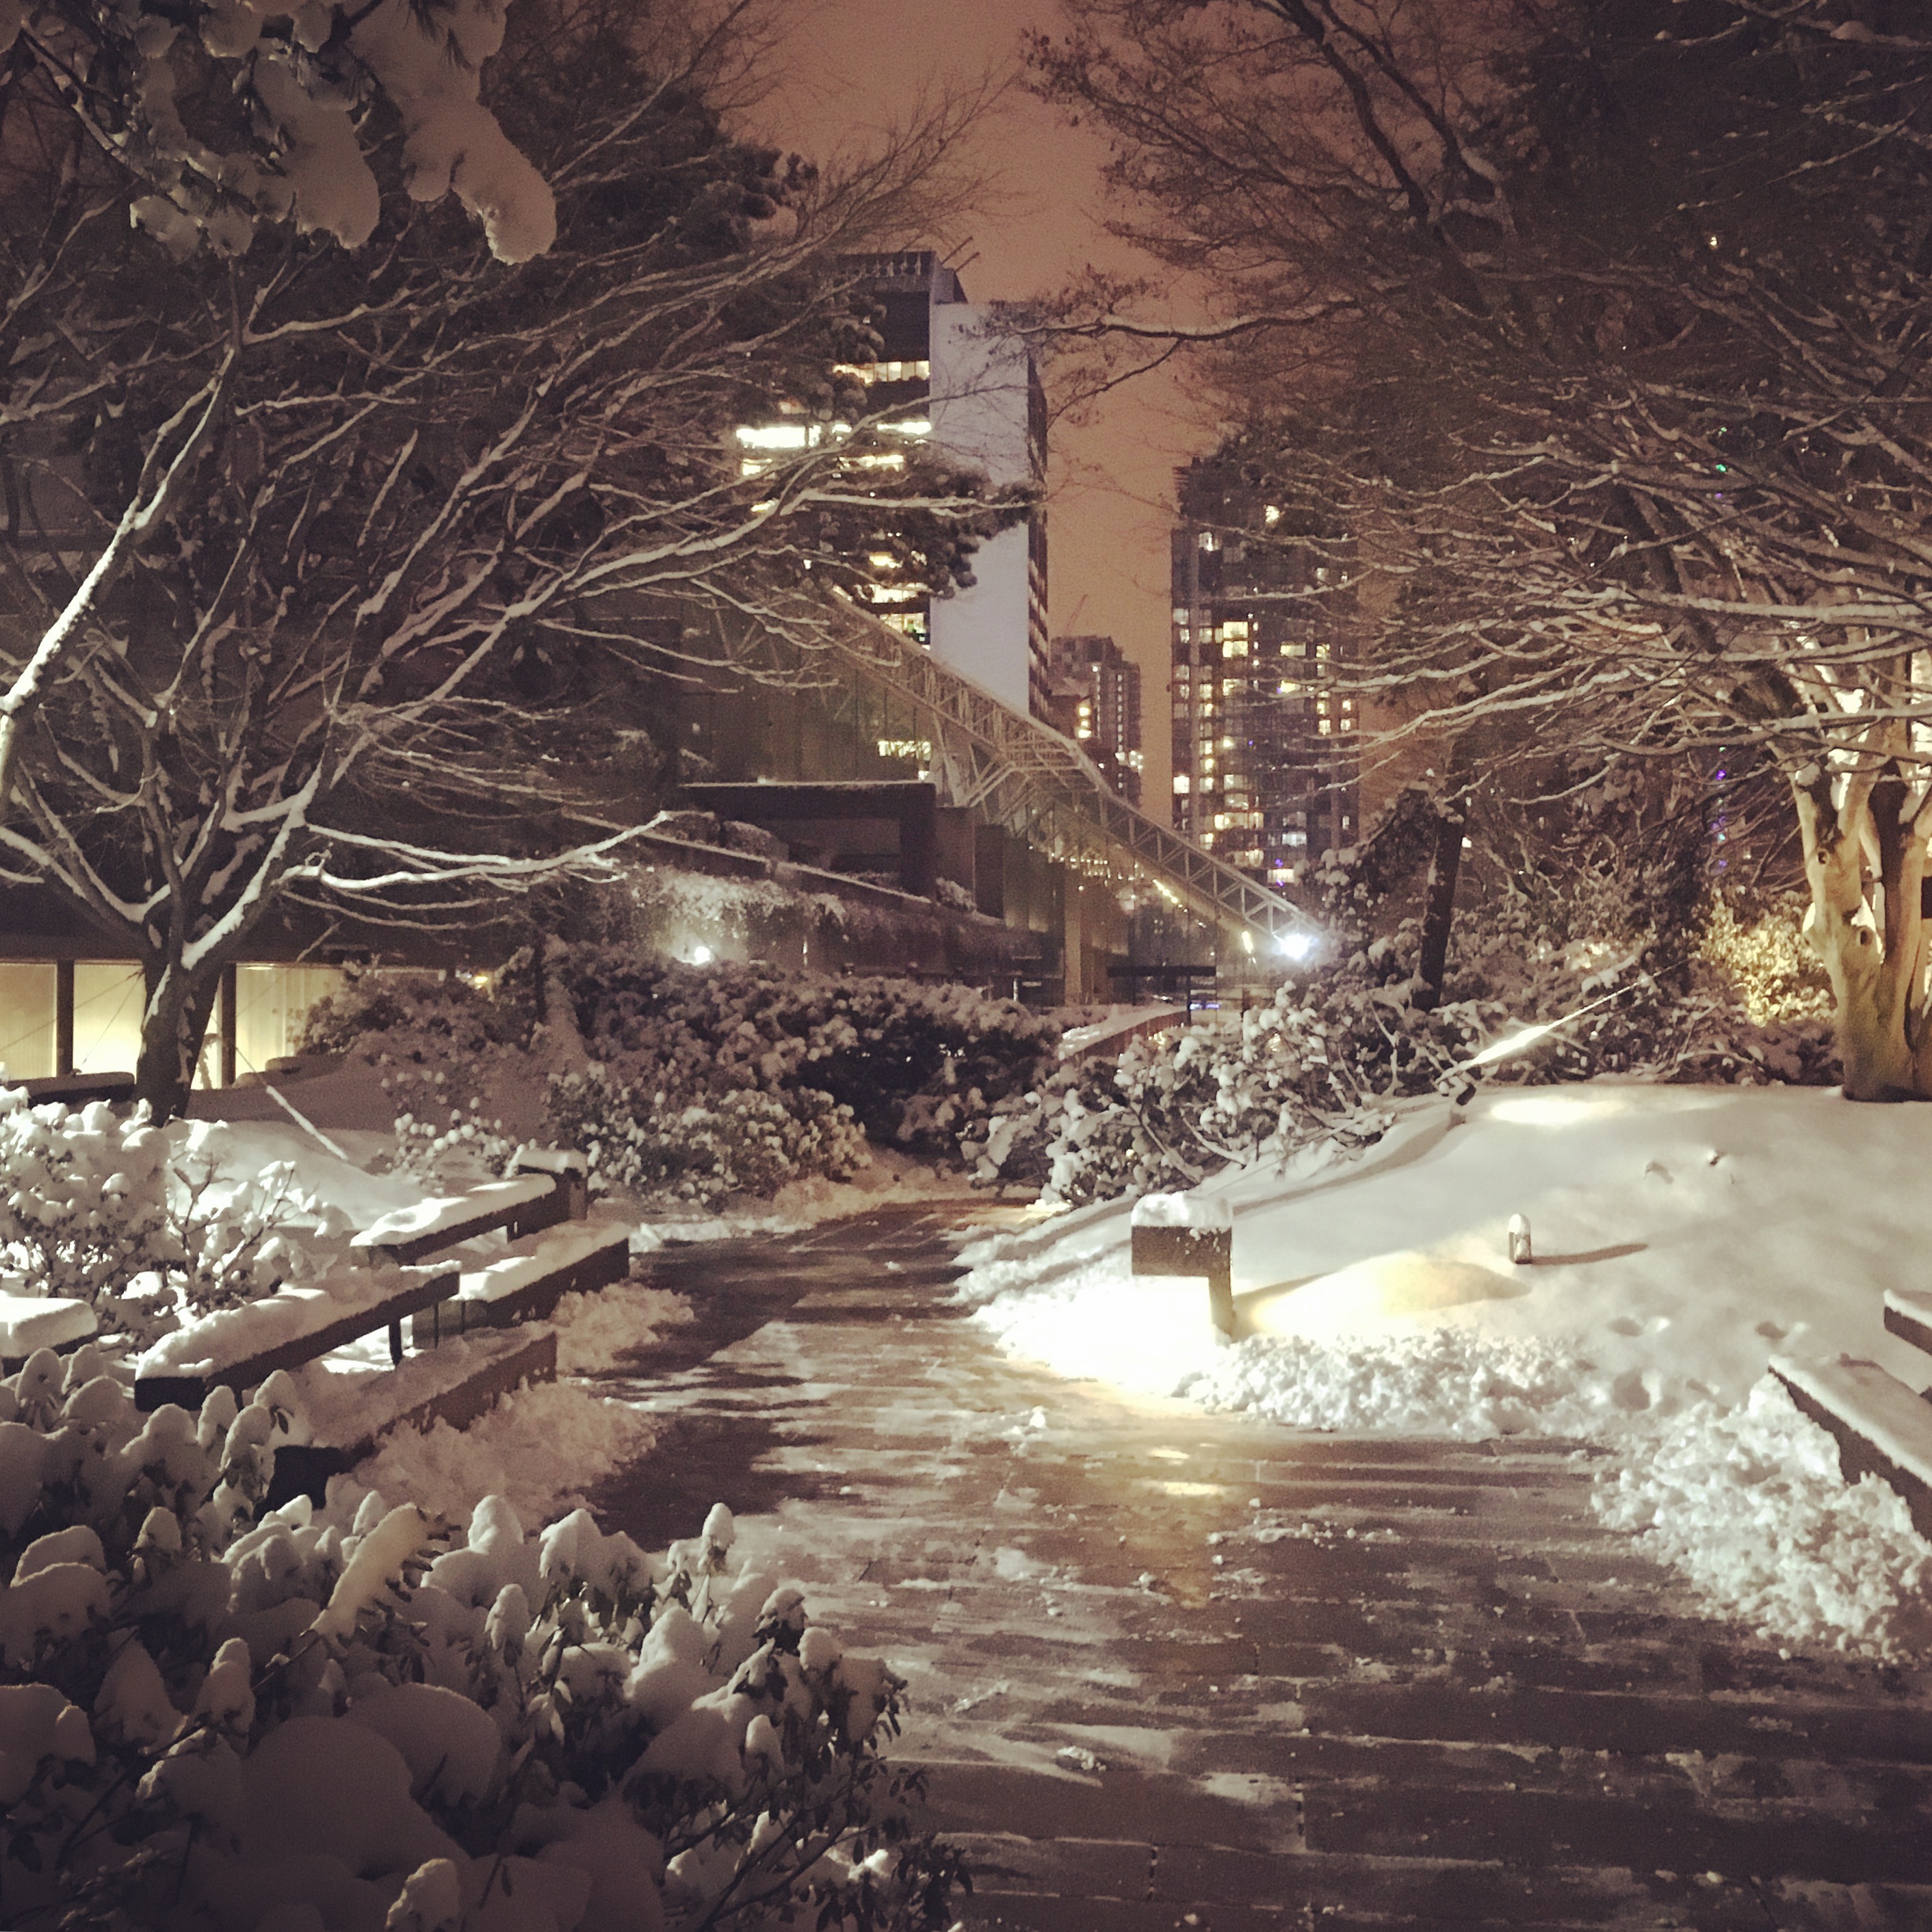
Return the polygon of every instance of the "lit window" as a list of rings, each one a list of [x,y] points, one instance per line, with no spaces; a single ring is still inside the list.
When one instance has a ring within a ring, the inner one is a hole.
[[[1222,655],[1225,658],[1244,658],[1248,656],[1249,646],[1247,640],[1244,637],[1226,636],[1222,644]]]
[[[1219,540],[1215,533],[1209,530],[1202,530],[1198,536],[1198,548],[1203,553],[1213,553],[1220,548]]]
[[[1172,780],[1173,790],[1175,796],[1187,796],[1191,791],[1191,783],[1190,777],[1187,774],[1175,774]]]
[[[735,432],[737,441],[745,448],[780,450],[796,450],[817,446],[824,434],[819,425],[797,423],[782,423],[759,425],[740,425]]]

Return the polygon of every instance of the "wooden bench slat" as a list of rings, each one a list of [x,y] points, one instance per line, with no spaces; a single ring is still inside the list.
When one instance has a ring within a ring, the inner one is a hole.
[[[1920,1534],[1932,1538],[1932,1404],[1875,1363],[1844,1357],[1833,1362],[1805,1361],[1774,1354],[1768,1366],[1800,1411],[1833,1436],[1838,1446],[1840,1472],[1848,1484],[1856,1484],[1864,1474],[1875,1474],[1900,1495]]]

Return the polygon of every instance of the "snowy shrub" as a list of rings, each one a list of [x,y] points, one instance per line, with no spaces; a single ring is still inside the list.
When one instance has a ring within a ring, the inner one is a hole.
[[[1734,992],[1750,1020],[1759,1025],[1828,1022],[1832,1016],[1832,995],[1824,968],[1803,936],[1802,923],[1809,901],[1798,894],[1787,894],[1760,909],[1741,908],[1726,898],[1713,902],[1697,938],[1696,957]]]
[[[56,1102],[30,1107],[23,1090],[0,1089],[0,1253],[8,1272],[20,1277],[20,1291],[74,1298],[98,1304],[121,1294],[137,1276],[176,1259],[176,1246],[169,1220],[168,1137],[150,1124],[145,1108],[119,1117],[104,1102],[74,1112]]]
[[[700,1534],[656,1561],[580,1510],[530,1538],[502,1498],[485,1498],[460,1532],[339,1478],[323,1510],[304,1499],[264,1511],[277,1447],[300,1430],[287,1377],[272,1378],[245,1409],[218,1390],[196,1416],[170,1406],[144,1418],[92,1347],[64,1362],[44,1350],[0,1388],[0,1922],[107,1929],[158,1924],[386,1926],[423,1932],[628,1932],[767,1922],[803,1912],[824,1926],[941,1927],[960,1870],[955,1853],[912,1832],[907,1808],[917,1780],[890,1773],[880,1754],[897,1728],[902,1684],[880,1660],[847,1656],[791,1591],[730,1574],[730,1515],[714,1508]]]
[[[526,1045],[536,1016],[532,955],[527,950],[514,956],[500,972],[481,980],[454,974],[350,969],[344,986],[311,1008],[297,1049],[303,1054],[362,1054],[417,1064],[446,1061],[458,1055],[472,1058],[499,1046]]]
[[[768,1195],[802,1175],[846,1180],[867,1160],[864,1138],[850,1111],[815,1088],[790,1089],[782,1096],[752,1089],[735,1089],[677,1106],[664,1088],[648,1096],[614,1082],[607,1069],[599,1066],[554,1078],[549,1094],[551,1121],[563,1142],[588,1155],[592,1180],[645,1199],[664,1198],[707,1207],[733,1195]]]
[[[351,1229],[344,1216],[298,1189],[292,1165],[277,1162],[240,1178],[220,1173],[206,1150],[206,1124],[180,1124],[165,1132],[152,1126],[144,1106],[121,1116],[102,1102],[74,1111],[55,1102],[30,1107],[21,1091],[0,1089],[0,1266],[19,1292],[84,1300],[94,1308],[103,1326],[146,1342],[172,1325],[181,1312],[227,1306],[314,1277],[340,1256]]]
[[[1052,1068],[1058,1028],[1012,1002],[989,999],[962,986],[926,986],[895,978],[815,978],[728,966],[699,968],[634,958],[611,950],[578,949],[563,966],[586,1048],[618,1082],[641,1094],[692,1095],[753,1088],[770,1094],[810,1088],[850,1108],[870,1140],[932,1156],[956,1157],[958,1136],[999,1103],[1026,1092]]]
[[[1242,1016],[1217,1012],[1179,1032],[1135,1041],[1116,1060],[1098,1058],[1062,1069],[1039,1090],[1011,1100],[962,1144],[980,1181],[1040,1184],[1048,1199],[1075,1204],[1130,1192],[1189,1185],[1228,1163],[1283,1162],[1324,1140],[1346,1148],[1377,1140],[1390,1121],[1390,1102],[1470,1082],[1459,1070],[1481,1048],[1530,1024],[1556,1020],[1610,992],[1618,995],[1486,1070],[1482,1078],[1502,1082],[1573,1081],[1612,1073],[1664,1082],[1827,1082],[1833,1077],[1828,1030],[1821,1021],[1754,1024],[1740,1001],[1718,990],[1672,988],[1633,962],[1597,972],[1560,956],[1524,968],[1508,1002],[1486,995],[1477,974],[1450,982],[1449,1000],[1430,1010],[1416,1004],[1416,929],[1412,922]]]

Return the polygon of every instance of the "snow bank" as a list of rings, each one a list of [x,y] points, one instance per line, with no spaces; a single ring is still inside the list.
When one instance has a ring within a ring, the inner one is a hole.
[[[1836,1444],[1825,1431],[1799,1414],[1786,1393],[1768,1377],[1739,1408],[1728,1412],[1706,1403],[1655,1430],[1634,1433],[1623,1444],[1622,1468],[1600,1483],[1594,1502],[1599,1514],[1613,1526],[1634,1532],[1650,1555],[1680,1570],[1707,1604],[1792,1645],[1820,1646],[1890,1659],[1932,1653],[1932,1547],[1914,1530],[1903,1499],[1874,1476],[1848,1486],[1840,1476]]]
[[[1405,1144],[1311,1178],[1252,1168],[1216,1178],[1201,1191],[1232,1204],[1238,1346],[1216,1348],[1203,1289],[1130,1273],[1130,1205],[1118,1202],[968,1249],[962,1295],[1007,1348],[1060,1370],[1298,1427],[1458,1437],[1530,1435],[1606,1441],[1618,1462],[1605,1511],[1682,1570],[1706,1604],[1778,1639],[1887,1654],[1932,1647],[1926,1548],[1894,1493],[1870,1480],[1849,1490],[1839,1478],[1834,1447],[1762,1379],[1774,1352],[1874,1360],[1916,1388],[1932,1380],[1928,1358],[1884,1328],[1885,1297],[1922,1276],[1922,1176],[1932,1158],[1932,1108],[1860,1108],[1821,1089],[1662,1088],[1594,1083],[1482,1096],[1461,1126],[1436,1120]],[[1537,1229],[1537,1258],[1513,1266],[1508,1229],[1519,1215]]]

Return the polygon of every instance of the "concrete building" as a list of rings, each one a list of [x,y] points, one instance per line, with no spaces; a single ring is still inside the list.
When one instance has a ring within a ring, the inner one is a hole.
[[[1359,824],[1357,700],[1334,688],[1334,675],[1347,653],[1344,606],[1324,586],[1325,567],[1274,530],[1279,516],[1252,488],[1208,458],[1177,472],[1180,522],[1172,535],[1172,820],[1176,829],[1264,885],[1293,884],[1312,856],[1352,844]]]
[[[1044,393],[1030,352],[1004,327],[1000,304],[969,302],[958,275],[928,250],[908,250],[860,263],[866,286],[881,311],[880,360],[853,370],[866,385],[872,409],[903,416],[908,431],[928,436],[937,448],[984,470],[994,484],[1044,487],[1046,424]],[[1044,511],[1037,508],[1025,521],[984,543],[973,559],[974,585],[932,602],[881,583],[874,608],[884,620],[927,646],[939,659],[1017,710],[1044,718],[1048,714],[1047,556]]]
[[[1144,758],[1142,731],[1142,674],[1109,635],[1084,634],[1057,638],[1049,649],[1052,710],[1050,722],[1080,745],[1114,790],[1132,803],[1140,803]]]

